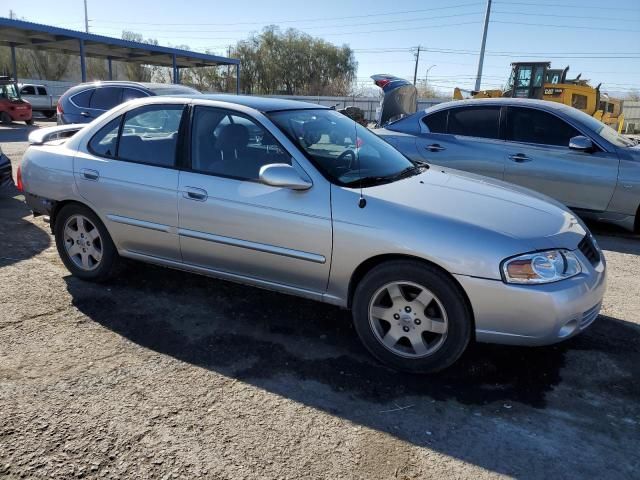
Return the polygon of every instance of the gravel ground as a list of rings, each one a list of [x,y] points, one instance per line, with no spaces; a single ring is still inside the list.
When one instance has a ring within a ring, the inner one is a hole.
[[[528,348],[474,345],[453,368],[434,376],[406,376],[380,367],[360,346],[345,310],[256,289],[138,263],[128,263],[120,277],[105,285],[88,284],[71,277],[59,260],[47,223],[32,218],[16,191],[0,195],[0,478],[214,478],[368,479],[467,478],[638,478],[640,426],[640,239],[602,226],[594,226],[609,263],[609,286],[601,316],[586,333],[559,346]],[[25,148],[26,127],[0,128],[1,147],[17,164]]]

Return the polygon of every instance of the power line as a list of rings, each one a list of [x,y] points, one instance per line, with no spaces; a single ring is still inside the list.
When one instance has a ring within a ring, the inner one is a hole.
[[[572,8],[583,9],[592,9],[601,10],[604,8],[601,6],[591,6],[580,4],[569,4],[565,3],[561,4],[536,3],[526,2],[513,2],[511,1],[507,2],[499,1],[495,4],[508,5],[516,5],[542,7]],[[615,6],[617,7],[611,7],[617,10],[636,11],[640,12],[640,9],[634,8],[625,8]]]
[[[339,32],[323,33],[323,36],[333,36],[358,35],[376,33],[396,32],[401,31],[418,30],[422,30],[426,28],[432,29],[437,28],[446,28],[450,27],[474,24],[479,24],[479,21],[472,21],[470,22],[466,22],[432,25],[426,25],[415,27],[387,29],[350,32]],[[196,37],[180,37],[184,40],[235,40],[237,37],[209,37],[200,36]],[[159,35],[158,38],[174,38],[173,36],[169,36]]]
[[[226,26],[239,25],[251,25],[264,24],[285,23],[316,22],[326,20],[334,20],[371,17],[407,14],[442,10],[460,8],[464,7],[482,5],[478,2],[460,4],[423,9],[399,11],[393,11],[373,14],[369,14],[348,16],[300,19],[278,20],[273,20],[257,22],[241,22],[231,23],[227,22],[219,23],[166,23],[138,22],[106,21],[101,21],[101,23],[131,24],[142,25],[157,25],[161,26],[174,25],[194,26],[211,25],[222,25]]]
[[[503,21],[493,20],[492,23],[508,24],[513,25],[519,25],[541,27],[561,28],[570,30],[571,29],[576,29],[599,30],[606,31],[627,32],[640,33],[640,30],[634,30],[614,28],[583,26],[568,25],[546,24],[531,23],[523,22]]]
[[[436,20],[447,18],[477,15],[481,14],[483,12],[473,12],[467,13],[439,16],[437,17],[426,17],[409,19],[391,20],[376,22],[356,23],[335,25],[318,25],[306,27],[301,27],[305,30],[314,29],[337,28],[350,28],[363,26],[389,24]],[[149,29],[145,29],[145,32],[185,33],[246,33],[248,30],[212,30],[208,29],[204,30],[197,30],[189,29],[185,30]],[[103,29],[120,30],[118,27],[100,27]],[[268,26],[268,24],[263,25]]]
[[[632,22],[637,23],[639,19],[621,18],[608,17],[596,16],[586,16],[566,15],[537,13],[520,12],[498,11],[497,10],[493,13],[500,14],[513,15],[528,16],[536,16],[547,17],[562,18],[585,19],[592,19],[602,21],[615,21]]]

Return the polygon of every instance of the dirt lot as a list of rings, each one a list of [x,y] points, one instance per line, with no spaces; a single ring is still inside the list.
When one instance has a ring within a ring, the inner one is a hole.
[[[542,348],[521,348],[474,345],[457,365],[437,376],[405,376],[381,367],[361,348],[345,311],[305,300],[142,264],[130,263],[119,278],[106,285],[94,285],[72,278],[59,260],[47,223],[31,217],[15,191],[0,196],[0,477],[7,478],[316,478],[339,479],[490,478],[504,476],[524,478],[638,478],[640,465],[640,239],[594,225],[609,262],[610,281],[601,316],[586,333],[561,345]],[[0,129],[1,147],[17,164],[25,148],[26,128]]]

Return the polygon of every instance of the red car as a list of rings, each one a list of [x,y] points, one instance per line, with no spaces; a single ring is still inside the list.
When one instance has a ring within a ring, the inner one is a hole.
[[[23,121],[28,125],[33,125],[32,114],[32,109],[31,104],[20,97],[15,81],[7,76],[0,76],[0,120],[2,124],[7,125],[15,121]]]

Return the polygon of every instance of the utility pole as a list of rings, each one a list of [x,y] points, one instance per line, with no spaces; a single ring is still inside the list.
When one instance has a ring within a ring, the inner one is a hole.
[[[87,0],[84,0],[84,10],[85,28],[85,32],[88,33],[89,33],[88,13],[87,6]]]
[[[9,11],[9,18],[13,20],[14,19],[16,19],[16,15],[14,11],[11,8]]]
[[[421,47],[422,46],[418,46],[417,49],[415,66],[414,73],[413,83],[414,87],[416,85],[417,77],[418,66],[419,62],[419,58]]]
[[[475,92],[480,90],[484,58],[486,41],[490,16],[491,6],[492,0],[487,0],[487,5],[484,22],[484,27],[482,40],[477,74],[475,85]]]

